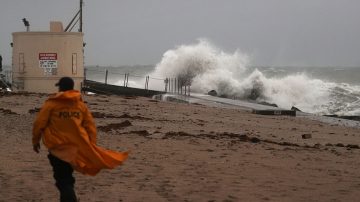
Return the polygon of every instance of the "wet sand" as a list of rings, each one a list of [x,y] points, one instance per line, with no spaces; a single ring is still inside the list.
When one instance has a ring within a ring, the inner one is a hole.
[[[131,150],[130,158],[121,166],[113,170],[104,170],[94,177],[86,176],[76,173],[76,192],[82,201],[240,201],[357,201],[360,196],[360,163],[359,159],[360,129],[345,126],[335,123],[325,123],[303,117],[273,116],[256,115],[246,110],[234,108],[221,108],[195,104],[163,102],[141,97],[86,95],[84,99],[93,113],[98,127],[98,144],[104,147],[120,151]],[[0,201],[58,201],[59,196],[54,184],[51,168],[46,157],[47,150],[42,146],[40,154],[33,153],[31,143],[31,134],[32,124],[38,110],[47,96],[39,94],[13,94],[0,96]]]

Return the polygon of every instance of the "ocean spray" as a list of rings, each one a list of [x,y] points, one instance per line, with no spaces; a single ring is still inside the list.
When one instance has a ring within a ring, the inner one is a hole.
[[[238,50],[233,53],[227,53],[219,49],[205,39],[200,39],[196,44],[182,45],[165,52],[162,59],[156,66],[154,71],[151,76],[162,78],[170,77],[173,78],[185,78],[191,80],[191,87],[193,92],[202,93],[206,93],[211,90],[216,90],[218,95],[231,98],[245,99],[263,102],[273,103],[284,109],[290,109],[293,105],[306,112],[322,114],[336,113],[343,114],[352,114],[357,111],[349,112],[349,106],[346,108],[341,108],[342,101],[336,100],[334,89],[342,87],[335,83],[322,81],[321,79],[312,78],[304,73],[299,73],[287,75],[280,77],[274,76],[270,78],[266,77],[262,72],[257,69],[253,70],[249,69],[250,58]],[[353,103],[359,102],[359,97],[354,96]]]

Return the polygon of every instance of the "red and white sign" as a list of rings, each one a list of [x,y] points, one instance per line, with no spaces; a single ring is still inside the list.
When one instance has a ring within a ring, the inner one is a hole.
[[[39,53],[39,67],[42,68],[57,68],[57,53]]]
[[[39,53],[39,60],[57,60],[57,53]]]

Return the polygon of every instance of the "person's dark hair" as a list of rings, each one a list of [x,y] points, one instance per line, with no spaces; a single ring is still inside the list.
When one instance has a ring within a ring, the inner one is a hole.
[[[63,91],[72,90],[74,89],[74,82],[72,78],[68,77],[63,77],[54,85],[59,87],[59,91]]]

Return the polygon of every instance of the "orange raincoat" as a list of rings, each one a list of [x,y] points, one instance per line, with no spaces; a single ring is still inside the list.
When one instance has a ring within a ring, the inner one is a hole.
[[[88,175],[96,175],[101,169],[105,168],[112,169],[119,165],[128,158],[128,152],[117,152],[109,150],[96,146],[96,127],[92,116],[86,105],[82,101],[80,92],[75,90],[69,90],[71,91],[60,92],[50,97],[43,105],[33,125],[33,134],[32,143],[37,145],[42,137],[44,145],[48,148],[50,153],[58,158],[71,164],[75,170]]]

